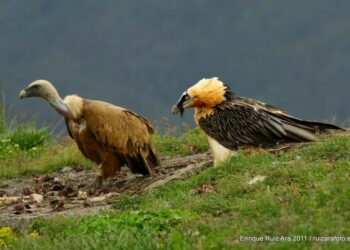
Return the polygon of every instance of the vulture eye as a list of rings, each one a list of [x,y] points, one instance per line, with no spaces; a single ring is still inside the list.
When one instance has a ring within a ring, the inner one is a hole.
[[[185,94],[183,97],[184,100],[189,100],[190,98],[188,94]]]

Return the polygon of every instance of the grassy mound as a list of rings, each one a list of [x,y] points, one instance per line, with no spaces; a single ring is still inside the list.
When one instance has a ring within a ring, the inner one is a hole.
[[[249,155],[240,152],[217,168],[211,168],[184,181],[166,185],[158,189],[136,196],[123,195],[115,202],[115,211],[103,212],[98,215],[79,218],[62,218],[37,220],[29,228],[16,233],[8,247],[15,249],[137,249],[238,249],[265,248],[269,249],[322,248],[343,249],[349,242],[333,242],[344,238],[320,238],[328,236],[341,236],[346,237],[350,235],[349,219],[350,191],[349,185],[350,179],[350,137],[346,135],[323,136],[321,142],[288,152],[275,155],[262,151]]]

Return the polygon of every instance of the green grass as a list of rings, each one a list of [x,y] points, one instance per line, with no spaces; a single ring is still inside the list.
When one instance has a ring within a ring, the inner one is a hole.
[[[165,156],[186,155],[190,154],[203,152],[208,150],[208,144],[207,140],[201,131],[198,127],[194,129],[188,129],[178,137],[173,135],[164,135],[156,134],[154,139],[156,148],[158,149],[161,155]]]
[[[80,152],[72,139],[67,137],[57,142],[54,141],[50,132],[45,129],[37,129],[32,125],[28,125],[17,127],[4,133],[0,134],[0,178],[16,178],[27,175],[36,174],[40,174],[53,171],[58,170],[66,166],[71,166],[80,165],[87,168],[91,168],[95,165],[85,158]],[[194,129],[187,131],[178,138],[174,136],[156,134],[154,139],[156,148],[162,156],[166,156],[183,155],[200,152],[204,152],[209,148],[205,138],[198,129]]]
[[[181,182],[170,184],[137,196],[121,195],[115,204],[115,211],[103,212],[94,217],[41,219],[34,222],[29,229],[24,229],[16,233],[14,242],[8,245],[14,249],[167,249],[302,249],[340,249],[349,248],[349,242],[319,242],[311,239],[317,236],[350,236],[350,185],[350,137],[346,135],[323,137],[322,142],[289,152],[275,155],[265,152],[260,152],[250,155],[240,152],[217,168],[213,167]],[[279,236],[290,237],[291,241],[269,242],[240,241],[240,236],[252,237]],[[264,181],[248,184],[251,179],[258,175],[267,177]],[[295,236],[306,236],[307,241],[295,242]],[[40,236],[31,238],[30,233]]]
[[[176,249],[287,249],[304,248],[317,249],[321,248],[344,249],[350,243],[318,242],[312,239],[317,236],[350,236],[350,187],[350,137],[346,135],[336,135],[328,137],[324,135],[320,143],[276,155],[264,152],[247,155],[242,152],[215,168],[213,167],[181,182],[166,185],[155,190],[133,196],[122,194],[115,203],[113,211],[106,211],[94,216],[71,218],[37,219],[27,228],[14,232],[8,227],[0,228],[0,246],[12,249]],[[68,138],[56,143],[48,129],[38,129],[32,124],[17,126],[13,123],[10,127],[6,120],[4,108],[0,107],[0,179],[13,178],[55,171],[65,166],[81,165],[87,168],[93,167],[92,163],[83,157],[72,140]],[[164,156],[184,155],[206,151],[208,146],[205,136],[197,128],[192,130],[188,129],[179,136],[157,134],[154,139],[158,151]],[[279,236],[290,237],[291,241],[269,242],[240,241],[240,236],[251,237]],[[252,184],[247,183],[256,176],[265,176],[265,180]],[[306,239],[300,243],[292,240]]]
[[[52,133],[45,128],[39,129],[33,124],[30,123],[21,125],[16,125],[15,122],[11,122],[11,127],[6,120],[5,112],[0,103],[0,179],[9,178],[17,178],[27,175],[40,174],[57,170],[66,166],[71,166],[80,165],[90,167],[93,165],[90,161],[86,160],[81,154],[73,142],[69,139],[62,140],[58,143],[54,141]]]

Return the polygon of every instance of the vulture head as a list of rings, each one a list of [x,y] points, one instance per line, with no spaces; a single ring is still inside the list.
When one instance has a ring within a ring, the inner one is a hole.
[[[216,105],[224,101],[225,99],[226,90],[228,87],[216,77],[209,79],[204,78],[188,89],[183,93],[176,104],[172,108],[172,113],[175,114],[179,113],[182,115],[185,109],[194,107],[195,108],[211,108]]]
[[[69,112],[68,108],[59,95],[57,91],[53,85],[48,81],[44,80],[37,80],[28,85],[28,87],[20,91],[20,99],[23,99],[29,97],[38,97],[46,100],[56,111],[64,116],[68,116]]]
[[[22,99],[28,97],[37,97],[42,98],[47,100],[51,98],[57,98],[58,94],[56,89],[55,88],[49,81],[43,80],[37,80],[28,85],[28,87],[24,89],[20,92],[20,98]]]

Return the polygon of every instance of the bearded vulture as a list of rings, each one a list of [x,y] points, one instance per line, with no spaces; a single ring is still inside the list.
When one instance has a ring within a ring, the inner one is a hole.
[[[95,184],[95,188],[100,188],[102,184],[102,179],[115,175],[123,165],[127,165],[133,173],[139,173],[145,175],[151,175],[154,171],[154,167],[159,165],[159,159],[153,145],[151,136],[154,132],[152,125],[148,120],[137,114],[123,108],[101,101],[85,99],[75,95],[66,96],[63,101],[54,86],[49,82],[45,80],[37,80],[32,83],[25,89],[20,92],[20,98],[33,97],[37,97],[45,99],[51,107],[64,117],[67,129],[69,134],[75,141],[79,149],[85,157],[98,164]]]
[[[238,96],[230,90],[231,89],[216,77],[209,79],[203,79],[185,91],[172,109],[172,114],[183,113],[186,108],[195,108],[194,120],[206,134],[212,151],[214,156],[214,163],[217,164],[232,154],[240,146],[248,145],[267,148],[276,146],[282,143],[293,143],[316,141],[317,139],[314,134],[331,130],[338,130],[343,129],[335,125],[316,122],[306,121],[290,116],[286,112],[267,104],[248,98]]]

